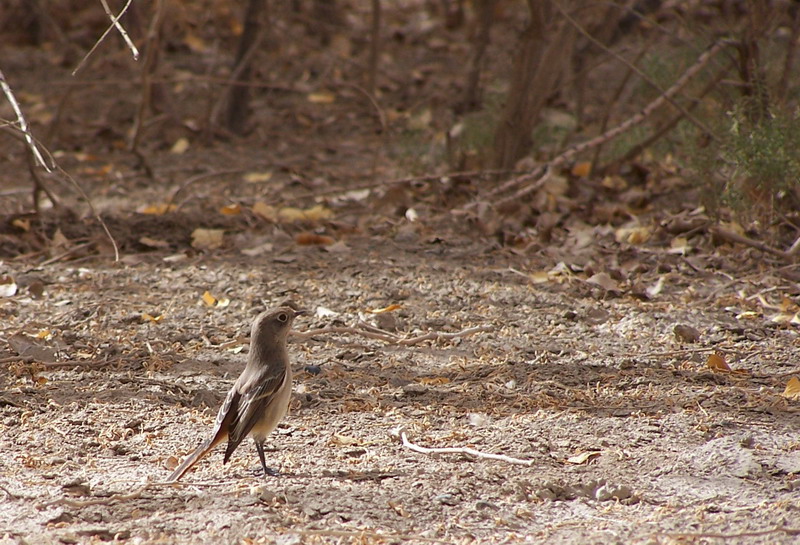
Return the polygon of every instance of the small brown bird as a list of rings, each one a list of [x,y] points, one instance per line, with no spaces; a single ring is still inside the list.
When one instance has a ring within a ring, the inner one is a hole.
[[[223,440],[228,440],[223,463],[227,462],[242,440],[249,435],[253,437],[263,470],[265,475],[277,475],[276,471],[267,467],[263,447],[266,438],[275,428],[287,411],[292,387],[292,376],[286,344],[291,325],[295,317],[306,313],[291,303],[284,303],[280,308],[261,313],[254,321],[251,332],[250,349],[247,365],[229,392],[223,405],[218,413],[212,433],[169,477],[168,482],[176,481]]]

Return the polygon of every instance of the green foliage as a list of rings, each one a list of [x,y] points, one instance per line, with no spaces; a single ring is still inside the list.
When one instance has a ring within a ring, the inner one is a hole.
[[[704,202],[713,213],[722,205],[727,205],[744,218],[768,220],[780,206],[793,206],[795,193],[800,189],[800,120],[797,113],[779,113],[758,122],[750,122],[744,108],[738,107],[727,115],[726,131],[717,133],[724,135],[721,142],[705,146],[694,146],[688,151],[691,164],[704,182]]]
[[[729,159],[736,167],[734,178],[745,176],[750,179],[761,189],[771,192],[785,190],[798,183],[800,176],[800,124],[796,114],[776,116],[756,124],[751,124],[741,121],[744,117],[741,112],[734,112],[731,116],[730,138],[726,151]]]

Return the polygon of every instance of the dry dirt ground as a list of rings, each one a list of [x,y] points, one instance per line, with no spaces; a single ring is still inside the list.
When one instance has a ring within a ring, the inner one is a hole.
[[[332,543],[348,542],[487,543],[709,543],[726,534],[728,543],[796,543],[800,462],[797,405],[780,396],[788,371],[796,370],[797,332],[737,318],[744,310],[727,278],[679,266],[661,295],[646,303],[629,297],[606,298],[578,278],[535,284],[513,271],[531,267],[532,260],[462,236],[428,242],[351,237],[347,253],[285,244],[258,258],[200,255],[172,263],[150,254],[131,266],[115,266],[104,261],[46,266],[32,271],[7,260],[2,267],[21,284],[19,295],[2,298],[2,436],[0,527],[4,543],[66,543],[117,540],[133,543],[221,542]],[[218,450],[178,484],[163,484],[176,460],[192,450],[209,430],[222,397],[241,368],[249,321],[263,304],[272,305],[289,296],[312,309],[334,311],[297,319],[296,330],[352,326],[353,331],[296,337],[290,346],[296,374],[292,411],[269,441],[269,461],[283,474],[268,480],[254,474],[259,464],[251,443],[243,444],[226,467]],[[483,325],[486,331],[402,345],[361,335],[360,320],[407,338],[430,332],[452,333]],[[414,445],[473,449],[526,461],[517,463],[460,453],[428,454],[414,451],[399,440],[401,430]],[[735,372],[711,372],[704,363],[712,347],[725,354]],[[700,342],[685,346],[672,333],[677,324],[690,324],[701,332]],[[65,366],[21,363],[12,346],[41,360],[75,362]],[[686,304],[688,285],[696,285],[709,297]],[[200,300],[206,290],[223,299],[223,305],[209,306]],[[403,307],[380,315],[366,312],[393,304]],[[51,339],[31,339],[44,330]]]
[[[375,543],[756,544],[797,543],[800,532],[800,403],[781,394],[798,370],[798,329],[791,319],[799,293],[797,266],[745,247],[723,243],[690,225],[680,247],[664,222],[698,207],[694,183],[662,184],[676,172],[631,177],[631,206],[597,180],[572,178],[546,234],[530,228],[540,217],[505,220],[453,214],[486,186],[481,177],[393,184],[387,180],[448,170],[436,159],[435,134],[453,126],[435,112],[455,95],[469,50],[466,36],[419,24],[417,6],[385,43],[392,62],[381,62],[383,133],[373,105],[350,82],[363,82],[364,58],[343,60],[277,16],[275,41],[258,78],[267,85],[254,97],[253,133],[244,138],[199,134],[220,89],[207,81],[227,81],[227,61],[174,44],[159,70],[173,101],[149,117],[140,150],[150,172],[125,148],[140,100],[138,69],[124,48],[108,45],[79,80],[68,74],[97,37],[75,25],[85,40],[69,59],[59,48],[5,47],[2,69],[21,97],[37,134],[45,134],[61,165],[79,181],[120,246],[122,260],[115,264],[111,246],[72,184],[47,179],[74,214],[56,209],[30,216],[30,180],[19,142],[7,138],[0,184],[0,543]],[[290,297],[314,312],[295,321],[296,331],[327,330],[293,337],[290,347],[296,374],[291,412],[268,441],[268,460],[282,475],[263,479],[253,444],[244,442],[226,466],[219,448],[178,484],[164,484],[170,470],[208,434],[222,398],[244,365],[250,322],[259,310]],[[331,210],[332,217],[309,222],[267,221],[251,212],[256,203]],[[636,245],[619,242],[614,231],[632,218],[653,229],[649,240]],[[223,229],[226,235],[219,249],[194,249],[191,235],[197,227]],[[165,215],[136,214],[137,208],[170,202],[179,208]],[[511,40],[521,29],[514,19],[495,38]],[[716,352],[732,370],[711,369],[707,360]],[[368,18],[351,55],[364,54]],[[241,205],[239,214],[220,214],[225,205]],[[669,202],[655,204],[660,191],[670,192]],[[415,446],[457,451],[420,452]],[[170,154],[184,137],[189,147]]]

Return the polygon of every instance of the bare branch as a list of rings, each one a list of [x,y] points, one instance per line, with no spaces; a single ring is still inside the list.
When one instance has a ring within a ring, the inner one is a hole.
[[[139,52],[128,36],[124,28],[120,25],[118,21],[127,11],[133,0],[128,0],[123,8],[117,16],[113,16],[107,3],[106,0],[100,0],[103,6],[105,11],[111,19],[111,24],[105,32],[101,36],[83,58],[72,72],[73,77],[79,71],[112,29],[117,28],[128,46],[131,50],[134,60],[138,60]]]
[[[534,461],[516,458],[504,455],[500,455],[482,452],[468,447],[453,447],[431,448],[419,446],[411,442],[408,438],[405,429],[393,430],[401,439],[403,446],[413,451],[425,454],[465,454],[485,459],[489,459],[501,461],[509,463],[529,466],[533,465]]]
[[[17,118],[18,129],[23,133],[26,142],[31,152],[39,164],[49,173],[53,170],[47,165],[36,144],[20,107],[10,87],[7,82],[2,70],[0,70],[0,86],[13,109]]]

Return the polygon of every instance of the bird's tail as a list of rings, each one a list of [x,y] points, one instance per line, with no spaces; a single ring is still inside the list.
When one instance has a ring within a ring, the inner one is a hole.
[[[219,434],[217,436],[206,440],[190,455],[176,468],[167,480],[167,482],[174,482],[178,480],[188,471],[201,459],[206,455],[218,444],[225,439],[225,435]]]

